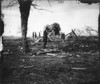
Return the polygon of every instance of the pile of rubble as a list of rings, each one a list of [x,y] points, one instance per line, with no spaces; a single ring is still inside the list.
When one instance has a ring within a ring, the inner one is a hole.
[[[76,51],[81,51],[85,52],[92,51],[98,51],[98,45],[99,41],[98,40],[98,36],[79,36],[72,30],[71,34],[69,35],[66,41],[67,42],[69,42],[65,44],[67,45],[62,49],[67,52],[70,52],[73,51],[71,52]]]

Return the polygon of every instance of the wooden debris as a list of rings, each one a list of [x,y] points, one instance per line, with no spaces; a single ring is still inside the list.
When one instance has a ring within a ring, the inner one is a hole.
[[[42,38],[37,39],[34,43],[31,43],[34,45],[38,43]]]
[[[86,70],[86,68],[74,67],[73,67],[70,69],[77,70]]]
[[[56,54],[48,53],[45,54],[52,56],[56,56]]]

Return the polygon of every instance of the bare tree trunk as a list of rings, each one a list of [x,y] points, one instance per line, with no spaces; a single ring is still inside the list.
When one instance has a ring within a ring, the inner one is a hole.
[[[27,54],[28,50],[29,51],[28,41],[27,40],[27,30],[28,20],[30,9],[30,8],[32,1],[30,0],[24,0],[26,1],[22,0],[17,0],[19,1],[19,5],[21,6],[19,6],[21,17],[21,28],[22,32],[23,44],[23,48]]]
[[[21,27],[22,33],[23,45],[23,50],[27,53],[29,49],[27,38],[27,26],[28,18],[27,20],[28,16],[27,18],[22,12],[21,14]]]

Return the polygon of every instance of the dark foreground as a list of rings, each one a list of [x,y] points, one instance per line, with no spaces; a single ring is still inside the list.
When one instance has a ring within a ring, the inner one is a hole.
[[[99,52],[97,51],[94,52],[90,50],[91,51],[85,52],[77,51],[69,52],[65,52],[60,49],[64,46],[67,45],[61,42],[49,42],[47,48],[48,49],[43,49],[43,44],[44,43],[40,42],[36,45],[31,45],[32,41],[29,41],[30,45],[30,53],[26,54],[22,52],[21,45],[22,44],[21,40],[17,39],[18,40],[12,39],[6,39],[4,42],[5,45],[3,54],[4,56],[4,63],[5,64],[1,65],[3,70],[2,74],[2,80],[0,84],[82,84],[80,83],[85,84],[87,83],[92,84],[99,84],[98,79],[98,73],[99,71],[97,65],[98,67],[98,64]],[[90,82],[92,83],[89,83]]]

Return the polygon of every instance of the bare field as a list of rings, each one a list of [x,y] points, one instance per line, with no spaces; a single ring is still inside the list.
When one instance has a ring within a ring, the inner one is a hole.
[[[3,54],[4,58],[3,71],[3,77],[2,75],[3,80],[2,83],[5,84],[77,84],[81,82],[83,83],[90,82],[95,82],[92,84],[97,84],[98,78],[98,66],[97,68],[99,61],[99,54],[98,50],[94,51],[89,50],[88,52],[84,51],[78,51],[80,50],[70,52],[66,51],[65,50],[67,41],[66,43],[60,42],[48,42],[47,47],[47,49],[43,49],[43,42],[40,42],[35,45],[32,45],[33,40],[28,39],[30,48],[30,52],[27,54],[23,53],[22,49],[21,48],[22,44],[22,40],[20,39],[6,39],[8,38],[4,39],[4,49]],[[68,45],[67,48],[69,49]],[[72,47],[71,45],[70,48]]]

